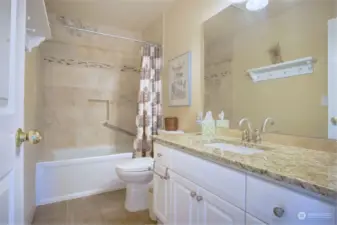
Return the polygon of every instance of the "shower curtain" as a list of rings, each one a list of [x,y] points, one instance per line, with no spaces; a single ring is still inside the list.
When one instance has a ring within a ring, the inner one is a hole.
[[[151,46],[147,45],[142,47],[142,63],[140,77],[140,87],[138,101],[138,114],[136,118],[137,134],[136,140],[134,142],[134,157],[148,157],[153,156],[153,148],[152,135],[158,134],[158,130],[162,125],[162,116],[161,93],[161,81],[160,77],[161,63],[161,48],[156,46]]]

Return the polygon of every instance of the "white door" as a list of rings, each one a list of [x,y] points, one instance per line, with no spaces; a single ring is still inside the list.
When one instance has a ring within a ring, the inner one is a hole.
[[[328,102],[328,115],[329,119],[328,124],[328,133],[329,139],[337,139],[337,99],[336,101],[337,95],[337,18],[335,19],[329,20],[328,25],[328,97],[329,95]]]
[[[168,224],[169,203],[169,180],[166,180],[162,178],[158,175],[154,174],[153,182],[154,192],[153,191],[154,198],[153,209],[155,214],[158,218],[163,224]],[[157,173],[164,175],[166,168],[157,164],[155,169]]]
[[[23,183],[22,170],[23,166],[22,149],[16,148],[15,141],[15,135],[18,128],[23,126],[24,78],[25,34],[25,14],[26,9],[25,0],[1,0],[0,3],[0,224],[23,224]]]
[[[263,222],[247,213],[246,214],[246,225],[268,225],[268,224]]]
[[[170,172],[171,194],[171,206],[169,222],[174,225],[195,225],[197,221],[197,208],[196,210],[197,205],[196,200],[198,186],[197,185],[189,181],[177,174]]]
[[[196,199],[198,203],[198,207],[199,223],[197,224],[204,225],[240,225],[245,224],[245,215],[244,211],[229,203],[223,200],[217,196],[201,188],[200,188]]]

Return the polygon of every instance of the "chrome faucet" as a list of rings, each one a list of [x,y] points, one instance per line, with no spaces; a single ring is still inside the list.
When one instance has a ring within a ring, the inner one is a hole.
[[[242,144],[246,145],[253,141],[253,143],[257,144],[262,142],[262,134],[266,132],[267,128],[268,125],[273,126],[275,123],[274,119],[270,117],[269,117],[265,119],[261,128],[261,130],[257,129],[254,129],[253,131],[251,123],[248,118],[242,118],[239,122],[239,126],[242,131],[242,140],[241,138]],[[247,123],[248,129],[243,129],[244,122],[245,123]]]
[[[261,128],[261,130],[257,129],[255,129],[253,135],[252,133],[252,138],[255,144],[263,142],[262,141],[262,134],[266,132],[267,128],[267,125],[270,124],[270,126],[273,126],[275,123],[274,119],[270,117],[269,117],[265,119]]]
[[[239,126],[242,131],[242,136],[241,140],[242,144],[246,145],[246,144],[251,142],[252,132],[252,128],[251,123],[248,118],[242,118],[239,122]],[[242,129],[243,125],[246,121],[248,128],[249,129],[244,129],[244,130]]]
[[[270,124],[270,126],[273,126],[275,123],[274,119],[270,117],[269,117],[265,119],[263,125],[261,129],[261,132],[264,133],[266,132],[267,125]]]
[[[246,121],[249,130],[251,133],[252,129],[251,123],[248,118],[242,118],[239,122],[239,126],[241,129],[243,125]]]

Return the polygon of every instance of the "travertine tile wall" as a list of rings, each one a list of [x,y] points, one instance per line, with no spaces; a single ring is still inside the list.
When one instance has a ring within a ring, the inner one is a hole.
[[[136,43],[92,35],[71,32],[59,26],[60,24],[55,17],[51,17],[53,32],[53,39],[44,43],[41,48],[42,71],[44,79],[44,159],[52,159],[52,151],[61,149],[84,148],[98,146],[114,146],[118,152],[128,152],[132,151],[133,138],[101,126],[101,122],[106,120],[107,112],[105,103],[88,102],[88,99],[110,100],[110,123],[135,133],[135,120],[137,109],[137,99],[139,84],[139,73],[131,71],[120,72],[124,65],[136,67],[140,66],[140,45]],[[115,33],[139,38],[141,34],[114,28],[101,26],[95,28],[103,32]],[[87,61],[91,62],[89,66],[82,63]],[[102,64],[107,65],[102,69]]]

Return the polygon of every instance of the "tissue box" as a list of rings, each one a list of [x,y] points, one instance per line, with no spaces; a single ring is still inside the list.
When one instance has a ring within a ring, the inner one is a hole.
[[[204,120],[202,123],[202,135],[207,137],[211,137],[215,136],[215,121],[213,120]]]
[[[229,120],[217,120],[216,123],[216,127],[219,128],[229,128],[230,127],[230,123]]]

